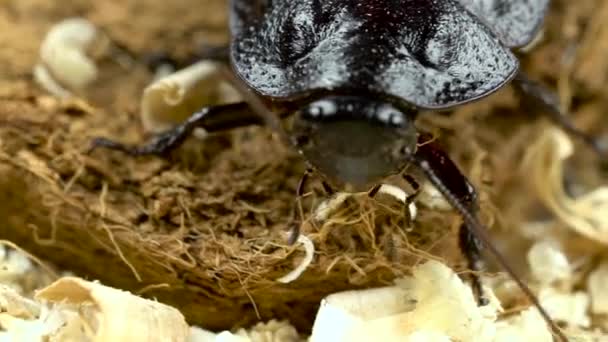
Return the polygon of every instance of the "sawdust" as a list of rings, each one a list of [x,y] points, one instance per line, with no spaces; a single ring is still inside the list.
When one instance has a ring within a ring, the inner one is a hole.
[[[110,53],[98,61],[100,77],[80,99],[56,100],[34,85],[32,74],[42,39],[53,24],[75,14],[90,19],[117,44],[134,55],[167,49],[180,59],[197,49],[202,41],[218,44],[227,39],[225,5],[222,0],[161,2],[157,1],[75,1],[68,4],[38,0],[12,0],[1,3],[0,7],[0,74],[0,216],[4,218],[0,231],[0,239],[8,239],[57,266],[122,289],[129,290],[177,307],[192,324],[201,324],[210,329],[229,329],[275,318],[288,319],[301,331],[309,330],[321,297],[341,290],[385,285],[427,258],[441,258],[457,269],[463,269],[454,236],[460,221],[456,214],[420,208],[414,231],[404,232],[403,210],[396,201],[359,198],[348,200],[344,208],[321,226],[306,220],[302,231],[316,243],[315,260],[297,281],[285,285],[275,281],[298,265],[305,252],[286,245],[296,187],[305,164],[265,128],[248,128],[206,138],[204,143],[192,139],[166,159],[125,157],[122,153],[103,151],[86,154],[92,136],[113,137],[132,144],[145,140],[139,117],[139,99],[152,76],[141,64],[121,65]],[[552,218],[534,195],[520,164],[526,151],[545,124],[508,88],[481,102],[458,110],[450,116],[425,116],[419,124],[436,132],[451,154],[481,192],[482,218],[495,232],[495,240],[523,271],[526,260],[520,248],[533,244],[529,239],[514,239],[512,232],[530,221]],[[559,89],[565,107],[570,108],[579,127],[595,134],[608,133],[602,119],[607,103],[608,62],[602,42],[608,41],[607,31],[597,23],[607,20],[606,5],[595,8],[602,1],[582,0],[575,3],[554,0],[542,43],[522,59],[531,76]],[[577,143],[575,155],[568,161],[567,178],[580,194],[605,182],[606,177],[591,150]],[[572,233],[567,252],[573,256],[600,257],[604,246]],[[306,218],[325,195],[315,182],[304,202]]]

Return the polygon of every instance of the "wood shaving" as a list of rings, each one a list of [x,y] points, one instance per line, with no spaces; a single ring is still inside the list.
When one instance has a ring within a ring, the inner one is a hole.
[[[207,105],[221,103],[238,102],[241,98],[229,84],[221,79],[221,62],[201,61],[167,76],[161,78],[148,86],[144,91],[141,103],[141,118],[144,129],[150,132],[161,132],[171,128],[202,108]]]
[[[577,326],[587,328],[590,326],[590,317],[588,316],[589,302],[589,295],[583,292],[563,293],[551,288],[543,288],[539,294],[539,301],[548,312],[553,319],[564,322],[571,326]]]
[[[178,310],[160,303],[135,296],[128,292],[111,288],[95,282],[90,282],[74,277],[65,277],[38,292],[35,298],[56,303],[65,303],[79,305],[91,305],[89,314],[81,317],[85,325],[91,329],[93,333],[92,341],[184,341],[190,332],[183,316]]]
[[[299,265],[293,270],[281,278],[277,279],[278,282],[283,283],[289,283],[294,281],[298,279],[305,270],[309,267],[313,260],[314,256],[315,249],[314,244],[311,239],[304,235],[300,234],[297,241],[299,243],[304,247],[306,253],[305,256]]]
[[[454,272],[440,262],[430,261],[414,269],[413,276],[398,280],[396,286],[378,289],[346,292],[332,295],[324,300],[314,325],[311,341],[406,341],[411,338],[420,340],[423,336],[438,340],[453,339],[463,341],[491,341],[496,334],[495,320],[501,308],[494,298],[488,306],[478,307],[471,290]]]
[[[588,289],[591,300],[591,311],[595,314],[608,314],[608,262],[603,262],[600,266],[595,269],[590,275],[588,279]]]
[[[560,129],[553,127],[547,127],[535,142],[528,148],[523,164],[524,169],[529,172],[532,184],[541,200],[560,220],[568,225],[571,229],[588,238],[604,244],[608,244],[608,191],[608,187],[601,187],[575,199],[567,195],[563,183],[564,161],[573,154],[574,149],[570,138]]]
[[[40,50],[40,63],[34,67],[34,76],[40,85],[52,94],[58,97],[69,97],[73,91],[80,91],[97,79],[98,73],[96,63],[87,55],[87,51],[95,43],[99,41],[101,35],[95,26],[87,20],[82,18],[71,18],[58,23],[50,30],[42,43]]]
[[[550,284],[556,281],[569,279],[572,275],[570,263],[565,255],[556,243],[549,241],[542,241],[534,244],[528,252],[528,263],[530,266],[532,274],[540,284]]]
[[[294,342],[302,340],[295,328],[286,322],[272,321],[260,323],[249,329],[241,329],[234,333],[227,331],[215,333],[196,327],[188,327],[183,316],[175,309],[157,302],[141,298],[130,293],[74,277],[65,277],[38,292],[35,301],[25,298],[10,287],[0,286],[0,341],[49,341],[56,342],[69,341],[114,342],[150,342],[154,341],[197,342]]]

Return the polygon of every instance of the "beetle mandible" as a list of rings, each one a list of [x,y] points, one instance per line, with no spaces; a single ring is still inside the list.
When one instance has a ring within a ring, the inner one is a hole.
[[[231,77],[247,100],[243,102],[203,108],[181,124],[141,146],[129,146],[103,138],[95,139],[93,146],[117,149],[133,155],[162,154],[180,145],[197,126],[214,132],[255,124],[267,124],[281,133],[328,183],[373,192],[380,180],[411,165],[421,171],[463,217],[459,238],[461,248],[473,272],[481,269],[480,250],[484,245],[513,278],[538,309],[558,337],[565,338],[535,297],[491,243],[483,226],[477,219],[477,192],[444,151],[425,132],[420,132],[413,123],[421,109],[443,110],[488,96],[512,80],[519,91],[570,133],[584,140],[600,153],[604,152],[596,140],[576,129],[559,107],[557,95],[529,78],[519,69],[518,59],[512,50],[526,45],[538,34],[550,0],[233,0],[229,3],[231,44],[219,53],[214,49],[213,57],[232,65]],[[484,301],[480,280],[473,276],[473,288],[482,305]],[[285,129],[279,119],[295,115],[292,126]]]

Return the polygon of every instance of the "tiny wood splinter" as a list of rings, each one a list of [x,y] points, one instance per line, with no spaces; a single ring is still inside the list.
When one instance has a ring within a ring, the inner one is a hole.
[[[420,109],[443,110],[488,96],[511,81],[535,105],[574,135],[582,138],[601,154],[606,154],[596,140],[577,130],[558,106],[557,98],[552,91],[530,80],[519,68],[518,58],[511,50],[528,44],[538,34],[550,0],[273,0],[233,0],[229,2],[232,43],[224,49],[212,49],[204,58],[215,58],[230,63],[233,72],[231,76],[246,98],[246,102],[203,108],[177,127],[158,136],[144,146],[129,146],[102,138],[95,139],[93,146],[117,149],[133,155],[163,154],[177,147],[197,127],[214,132],[255,124],[266,124],[276,130],[301,153],[315,171],[319,172],[329,184],[363,191],[373,189],[384,177],[403,171],[408,164],[417,167],[463,217],[459,244],[472,271],[480,271],[482,267],[480,252],[484,245],[516,282],[539,311],[559,339],[567,340],[532,292],[493,245],[477,217],[478,203],[475,189],[443,150],[414,124]],[[481,305],[486,303],[479,278],[473,272],[473,288]],[[291,115],[295,116],[291,127],[284,128],[281,119]]]

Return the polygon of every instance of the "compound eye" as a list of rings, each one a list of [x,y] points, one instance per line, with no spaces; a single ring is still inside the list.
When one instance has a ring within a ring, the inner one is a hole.
[[[305,112],[305,117],[314,119],[319,118],[331,116],[337,114],[338,107],[336,103],[332,101],[328,100],[323,100],[312,103]]]

